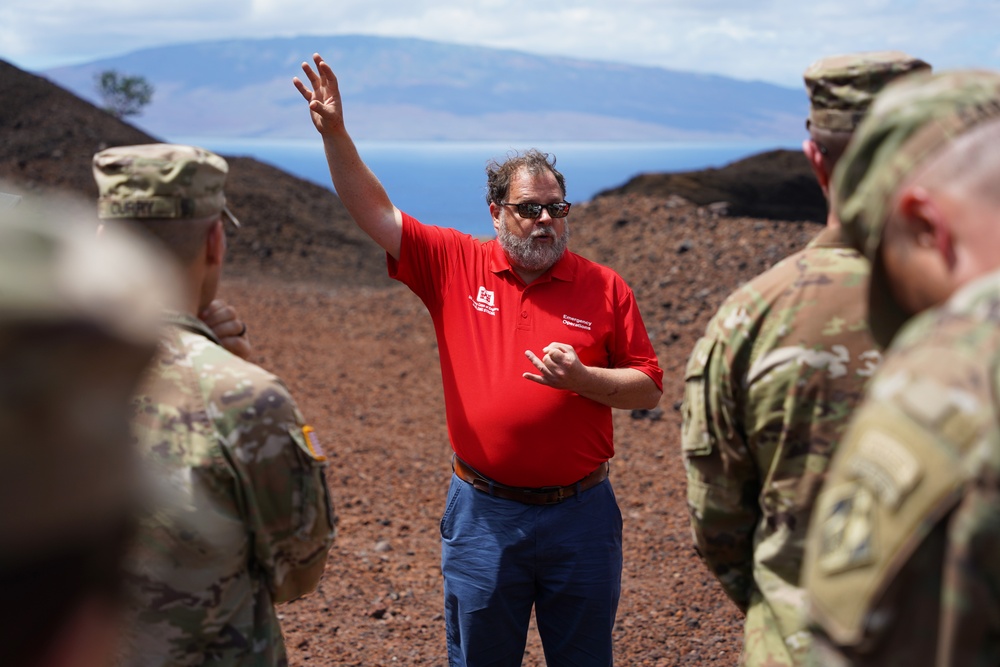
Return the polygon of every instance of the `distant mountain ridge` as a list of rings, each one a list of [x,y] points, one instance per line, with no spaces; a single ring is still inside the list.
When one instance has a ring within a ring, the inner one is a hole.
[[[84,64],[47,70],[40,74],[85,99],[97,102],[94,75],[108,69],[146,77],[156,88],[152,104],[133,122],[152,134],[169,138],[184,136],[287,139],[315,137],[302,101],[290,79],[301,74],[300,63],[318,51],[331,64],[340,81],[349,128],[357,140],[578,140],[725,141],[772,138],[777,142],[799,138],[807,110],[804,92],[771,84],[648,67],[536,55],[515,51],[466,46],[415,39],[348,35],[198,42],[146,49]]]
[[[226,188],[228,203],[244,226],[231,235],[227,274],[295,282],[319,282],[335,288],[368,288],[394,284],[385,273],[385,253],[355,225],[334,192],[251,158],[226,156],[231,168]],[[643,229],[655,234],[670,233],[679,195],[701,205],[726,203],[698,210],[707,225],[725,210],[735,215],[768,214],[788,220],[821,220],[825,207],[822,193],[808,174],[808,164],[800,151],[772,151],[717,169],[675,174],[645,174],[574,207],[574,250],[589,256],[595,247],[588,239],[603,238],[599,252],[617,256],[614,264],[648,286],[658,285],[671,261],[652,266],[637,262],[624,252],[621,238],[605,235],[608,229],[631,234]],[[47,80],[0,60],[0,137],[0,190],[29,198],[54,195],[77,195],[88,208],[98,198],[90,164],[95,153],[110,146],[165,141],[167,137],[152,135],[119,120]],[[646,249],[642,256],[664,259],[667,246],[643,233],[634,246]],[[760,260],[773,262],[780,254],[776,248]],[[638,199],[650,200],[641,209],[631,210]],[[749,237],[757,237],[757,226],[745,228]]]
[[[303,180],[252,158],[227,156],[230,170],[226,185],[227,203],[243,224],[237,233],[231,230],[226,272],[232,275],[250,275],[258,279],[275,278],[287,281],[317,281],[334,286],[381,286],[392,284],[385,271],[385,253],[353,222],[337,196],[331,190]],[[92,172],[93,154],[111,146],[149,143],[164,140],[119,120],[53,83],[0,60],[0,138],[0,191],[23,195],[26,200],[53,196],[78,198],[93,208],[98,195]]]

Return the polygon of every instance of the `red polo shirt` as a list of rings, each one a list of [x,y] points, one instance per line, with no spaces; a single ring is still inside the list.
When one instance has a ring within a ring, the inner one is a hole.
[[[465,462],[485,475],[507,485],[533,487],[570,484],[583,477],[614,455],[611,408],[572,392],[550,388],[523,378],[522,373],[537,371],[523,353],[529,349],[542,358],[542,348],[555,341],[572,345],[584,365],[609,368],[636,368],[650,377],[662,390],[662,374],[632,291],[614,271],[567,251],[554,266],[528,286],[515,274],[496,239],[485,243],[455,230],[425,225],[403,213],[403,232],[399,262],[388,256],[389,275],[407,285],[424,303],[431,314],[438,341],[449,435],[453,449]]]

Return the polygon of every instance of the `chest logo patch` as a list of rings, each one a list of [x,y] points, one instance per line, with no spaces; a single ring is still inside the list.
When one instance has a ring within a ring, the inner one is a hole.
[[[494,306],[495,296],[495,291],[487,290],[484,286],[480,286],[478,292],[476,299],[477,302],[490,306]]]
[[[477,294],[474,299],[470,293],[469,298],[472,305],[477,311],[493,316],[495,316],[499,309],[495,304],[495,292],[487,289],[483,285],[479,286]]]

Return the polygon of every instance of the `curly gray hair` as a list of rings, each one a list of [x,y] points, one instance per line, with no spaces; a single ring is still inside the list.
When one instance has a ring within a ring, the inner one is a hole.
[[[487,203],[499,203],[506,200],[513,175],[517,173],[523,168],[530,174],[535,175],[548,171],[554,175],[564,198],[566,193],[565,180],[564,176],[555,168],[556,160],[555,156],[535,149],[530,149],[522,153],[518,152],[509,153],[506,160],[501,163],[494,159],[486,165],[487,185],[486,197]]]

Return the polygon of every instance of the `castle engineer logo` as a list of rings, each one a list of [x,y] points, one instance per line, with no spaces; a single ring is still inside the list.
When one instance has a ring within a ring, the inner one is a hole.
[[[487,289],[483,286],[479,286],[477,294],[474,300],[471,294],[469,296],[470,301],[475,309],[480,312],[495,316],[499,309],[495,304],[495,292]]]

